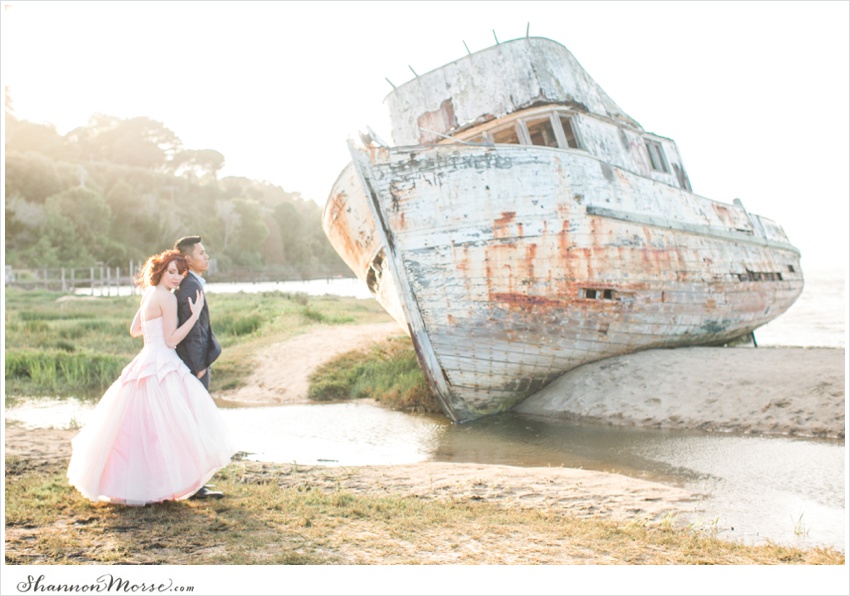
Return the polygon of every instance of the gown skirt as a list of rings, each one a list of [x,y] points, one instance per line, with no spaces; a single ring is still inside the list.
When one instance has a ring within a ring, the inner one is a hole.
[[[235,451],[220,413],[209,393],[178,356],[164,341],[162,317],[142,322],[144,347],[105,393],[82,429],[72,440],[72,455],[67,474],[70,483],[88,499],[137,506],[169,500],[178,500],[190,497],[230,460]]]

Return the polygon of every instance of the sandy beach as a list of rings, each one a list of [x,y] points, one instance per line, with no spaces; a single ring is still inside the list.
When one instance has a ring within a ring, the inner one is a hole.
[[[569,372],[518,406],[518,412],[621,425],[728,432],[757,433],[836,438],[845,438],[845,350],[832,348],[755,348],[751,347],[719,348],[695,347],[669,350],[652,350],[591,363]]]
[[[517,408],[521,412],[622,425],[832,437],[845,437],[844,350],[824,348],[749,348],[695,348],[653,351],[604,360],[572,371]],[[318,466],[301,470],[317,484],[360,492],[396,493],[434,499],[473,496],[514,506],[531,507],[546,503],[578,514],[622,519],[640,517],[657,520],[669,514],[697,514],[699,497],[678,488],[609,473],[562,468],[523,468],[473,464],[427,462],[405,465],[338,468]],[[372,325],[323,327],[275,346],[258,361],[248,385],[238,391],[213,393],[217,401],[258,406],[307,403],[307,378],[313,369],[337,355],[352,349],[362,349],[402,331],[393,323]],[[35,463],[65,461],[70,457],[70,440],[76,430],[26,429],[12,424],[5,427],[6,455],[19,457]],[[285,482],[284,465],[259,462],[244,462],[246,476],[274,475],[278,482]]]

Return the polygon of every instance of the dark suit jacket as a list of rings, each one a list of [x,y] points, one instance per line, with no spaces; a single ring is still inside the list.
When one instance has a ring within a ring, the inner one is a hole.
[[[193,374],[197,375],[199,371],[206,369],[217,359],[221,352],[221,348],[211,328],[208,304],[205,299],[202,311],[198,320],[186,336],[178,345],[176,349],[177,353]],[[178,303],[178,327],[191,317],[191,310],[188,300],[190,296],[194,302],[197,290],[203,290],[201,283],[192,272],[188,272],[175,293]]]

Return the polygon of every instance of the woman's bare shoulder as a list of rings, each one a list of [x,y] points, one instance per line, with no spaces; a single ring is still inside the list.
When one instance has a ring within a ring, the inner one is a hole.
[[[177,299],[174,294],[162,287],[157,287],[143,297],[141,307],[146,316],[144,317],[148,320],[155,318],[163,313],[164,309],[172,307],[176,305]]]
[[[160,305],[167,306],[176,305],[177,301],[176,295],[172,292],[163,288],[162,287],[158,293],[158,301]]]

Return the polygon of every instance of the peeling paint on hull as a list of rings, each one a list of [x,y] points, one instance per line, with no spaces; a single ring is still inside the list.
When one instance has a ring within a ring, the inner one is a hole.
[[[351,148],[353,161],[338,178],[325,208],[323,226],[332,244],[358,277],[368,283],[376,298],[412,337],[423,372],[449,417],[459,422],[507,410],[564,373],[584,363],[645,349],[722,343],[750,332],[787,310],[803,290],[799,254],[774,222],[747,212],[740,204],[725,205],[619,166],[586,151],[539,146],[446,144],[425,146]]]

